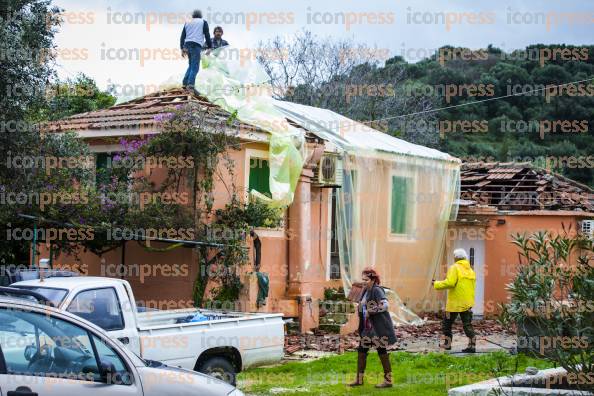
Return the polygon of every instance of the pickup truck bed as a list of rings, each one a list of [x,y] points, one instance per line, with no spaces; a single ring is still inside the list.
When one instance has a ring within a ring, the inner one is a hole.
[[[196,360],[195,351],[205,349],[235,347],[243,357],[242,364],[243,368],[277,362],[283,354],[284,342],[284,325],[281,314],[225,313],[216,311],[189,309],[171,311],[154,311],[137,314],[138,331],[141,341],[141,355],[147,359],[163,361],[168,364],[186,367],[194,364]],[[215,316],[219,319],[199,322],[177,323],[177,320],[198,313],[208,316]]]

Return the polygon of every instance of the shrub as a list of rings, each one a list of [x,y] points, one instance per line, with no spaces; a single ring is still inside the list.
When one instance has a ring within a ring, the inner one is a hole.
[[[580,389],[594,389],[594,291],[593,241],[583,236],[567,230],[561,234],[553,235],[549,232],[540,231],[527,236],[518,234],[513,237],[513,242],[519,249],[519,263],[515,279],[507,287],[510,294],[510,302],[503,306],[501,320],[505,325],[514,324],[518,327],[518,336],[535,337],[538,341],[539,354],[544,354],[568,371],[568,382]]]

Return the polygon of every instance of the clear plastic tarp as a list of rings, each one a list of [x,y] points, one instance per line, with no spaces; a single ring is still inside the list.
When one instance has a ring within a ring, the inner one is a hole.
[[[303,132],[288,123],[283,115],[274,105],[274,100],[269,93],[273,91],[268,83],[268,76],[257,63],[249,62],[234,55],[237,50],[232,47],[223,47],[208,55],[204,54],[201,59],[201,69],[197,77],[195,88],[211,102],[218,105],[244,123],[258,127],[270,133],[269,154],[271,204],[278,207],[288,206],[292,203],[297,182],[302,171],[305,146]],[[260,199],[269,200],[263,194],[257,194]]]
[[[286,117],[334,145],[341,154],[343,166],[343,186],[337,190],[337,235],[342,276],[346,294],[350,290],[352,283],[360,280],[362,268],[369,266],[376,268],[382,277],[382,285],[388,287],[392,316],[397,323],[420,323],[417,312],[434,311],[439,307],[435,294],[431,293],[431,280],[435,275],[441,262],[448,221],[456,217],[457,209],[455,204],[460,188],[460,161],[445,153],[398,139],[328,110],[275,100],[270,95],[267,76],[257,63],[233,58],[231,46],[204,57],[195,87],[212,102],[237,115],[237,119],[270,132],[270,183],[273,204],[286,206],[292,202],[297,181],[302,170],[304,154],[304,130],[287,125]]]
[[[382,284],[390,289],[388,293],[393,318],[397,323],[420,324],[421,320],[416,313],[434,311],[439,307],[431,288],[431,280],[435,275],[441,262],[448,222],[457,216],[456,200],[459,195],[460,183],[460,161],[444,153],[426,147],[415,145],[380,132],[331,111],[285,102],[277,102],[277,106],[287,115],[308,129],[339,147],[343,153],[343,186],[338,191],[337,213],[339,253],[345,293],[349,291],[353,282],[360,281],[362,269],[370,265],[378,271],[382,279]]]

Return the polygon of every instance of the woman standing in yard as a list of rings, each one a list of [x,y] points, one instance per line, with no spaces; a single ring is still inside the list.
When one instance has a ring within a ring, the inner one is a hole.
[[[362,275],[362,279],[364,291],[360,299],[358,308],[359,316],[359,325],[358,329],[360,340],[358,350],[357,379],[348,386],[358,386],[363,384],[363,379],[366,366],[367,356],[370,348],[375,347],[378,353],[384,372],[384,382],[375,386],[378,388],[385,388],[392,387],[392,371],[388,353],[386,348],[397,341],[392,320],[388,311],[388,302],[384,291],[380,286],[380,277],[374,269],[368,267],[363,270]]]

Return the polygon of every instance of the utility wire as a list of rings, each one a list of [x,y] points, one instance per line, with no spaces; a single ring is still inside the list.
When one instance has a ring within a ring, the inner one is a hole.
[[[416,115],[432,113],[450,109],[462,107],[479,104],[492,101],[504,99],[511,97],[518,97],[537,92],[546,90],[552,88],[557,88],[572,84],[575,84],[585,82],[594,81],[594,77],[592,78],[583,80],[575,81],[557,85],[549,85],[543,88],[512,94],[471,102],[429,110],[417,112],[401,115],[388,117],[370,121],[355,121],[363,124],[370,123],[375,123],[379,121],[392,120],[390,119],[402,118]]]
[[[451,109],[474,105],[505,99],[512,97],[516,97],[525,96],[530,94],[547,90],[553,88],[559,88],[568,85],[594,81],[594,76],[592,78],[570,82],[557,85],[548,85],[543,88],[535,89],[507,95],[471,102],[434,109],[410,113],[396,116],[392,116],[368,121],[359,121],[353,120],[345,121],[345,124],[353,123],[364,124],[376,123],[380,121],[384,121],[401,118],[409,117],[417,115],[433,113]],[[254,142],[247,142],[245,143],[240,143],[240,145],[250,144]],[[296,134],[285,135],[288,136],[292,136]]]

